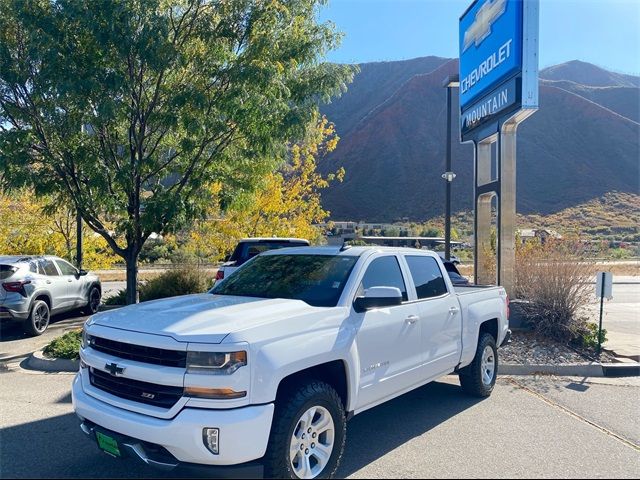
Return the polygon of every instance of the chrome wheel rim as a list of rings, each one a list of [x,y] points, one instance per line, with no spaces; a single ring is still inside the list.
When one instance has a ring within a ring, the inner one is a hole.
[[[97,312],[100,302],[100,294],[98,290],[94,288],[91,292],[89,304],[91,312]]]
[[[488,386],[492,384],[495,373],[496,367],[496,362],[495,355],[493,350],[490,346],[486,346],[483,352],[482,360],[481,364],[482,380],[484,385]]]
[[[329,462],[335,443],[335,427],[333,419],[329,411],[323,407],[317,406],[309,409],[299,418],[291,438],[289,455],[291,468],[297,477],[303,479],[310,479],[315,478],[321,474]]]
[[[49,321],[49,311],[46,305],[42,303],[36,306],[33,317],[34,326],[36,330],[40,332],[46,329],[48,325]]]

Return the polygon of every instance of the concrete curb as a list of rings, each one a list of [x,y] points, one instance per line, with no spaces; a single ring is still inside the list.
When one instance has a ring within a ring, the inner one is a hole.
[[[593,377],[613,377],[640,376],[640,363],[602,364],[593,362],[588,364],[537,365],[529,365],[499,364],[498,371],[498,375],[534,375],[538,374],[543,375],[570,376]]]
[[[604,376],[607,377],[617,377],[636,376],[640,376],[640,363],[634,362],[636,363],[605,364],[603,364]]]
[[[28,358],[26,364],[30,369],[48,372],[77,372],[79,369],[79,360],[73,360],[56,358],[54,359],[45,357],[41,349],[40,351],[33,352]]]
[[[14,362],[15,360],[22,359],[26,358],[32,354],[30,353],[23,353],[21,354],[15,354],[0,358],[0,363],[3,363]]]

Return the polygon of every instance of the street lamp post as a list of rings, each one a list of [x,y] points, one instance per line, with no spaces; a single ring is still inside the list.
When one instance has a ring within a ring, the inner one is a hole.
[[[445,218],[445,259],[450,261],[451,243],[451,183],[456,176],[452,169],[451,152],[452,130],[451,126],[452,114],[452,89],[459,86],[459,74],[452,74],[445,78],[443,82],[443,87],[447,88],[447,125],[446,148],[446,170],[442,177],[446,182]]]

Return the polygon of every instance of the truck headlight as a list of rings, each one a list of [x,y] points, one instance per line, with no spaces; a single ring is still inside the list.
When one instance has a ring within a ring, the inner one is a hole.
[[[187,373],[192,374],[227,375],[230,375],[240,368],[247,365],[247,354],[245,350],[238,352],[228,352],[224,353],[206,352],[187,352]]]

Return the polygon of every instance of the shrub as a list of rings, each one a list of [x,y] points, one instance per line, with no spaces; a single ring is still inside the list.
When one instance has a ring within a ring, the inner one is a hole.
[[[598,331],[599,327],[598,324],[592,323],[587,323],[584,329],[580,334],[580,338],[579,338],[581,346],[588,349],[597,349],[598,343]],[[604,344],[607,340],[607,330],[603,328],[600,334],[600,345]]]
[[[204,280],[198,272],[194,270],[181,269],[179,270],[169,270],[145,283],[140,289],[140,300],[145,301],[181,295],[205,292],[210,286],[206,284]]]
[[[75,360],[79,359],[79,351],[81,343],[82,330],[75,330],[64,334],[64,335],[55,339],[44,348],[43,352],[46,357],[53,358],[58,358]]]
[[[582,336],[587,328],[588,319],[580,314],[581,309],[589,303],[593,287],[589,282],[595,270],[594,263],[580,255],[581,249],[574,244],[549,241],[545,245],[534,244],[522,246],[517,253],[515,294],[517,299],[528,300],[522,306],[524,316],[537,333],[563,342],[574,341]]]
[[[107,298],[103,299],[103,304],[108,306],[119,305],[126,305],[126,289],[121,289],[114,295]]]
[[[175,296],[206,292],[213,284],[213,279],[204,278],[197,270],[178,269],[180,270],[169,270],[139,286],[139,296],[141,302]],[[126,290],[121,290],[115,295],[108,298],[103,302],[107,305],[122,305],[126,304]]]

